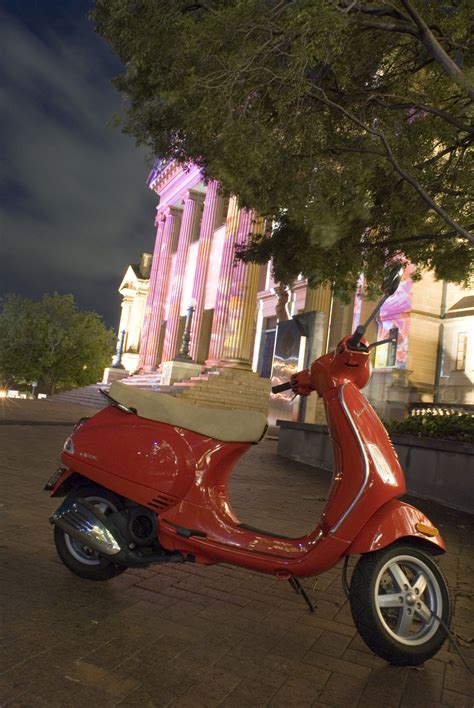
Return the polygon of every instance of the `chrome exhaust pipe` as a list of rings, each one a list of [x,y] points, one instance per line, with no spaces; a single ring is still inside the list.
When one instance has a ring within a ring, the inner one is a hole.
[[[66,499],[53,514],[50,521],[68,534],[100,554],[108,556],[115,556],[122,551],[121,545],[107,524],[106,518],[99,509],[83,500],[70,500]]]

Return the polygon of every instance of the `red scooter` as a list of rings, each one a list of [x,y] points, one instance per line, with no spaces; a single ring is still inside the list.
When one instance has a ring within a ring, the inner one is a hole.
[[[67,496],[52,518],[56,548],[64,564],[79,577],[106,581],[128,568],[167,562],[228,563],[285,579],[313,606],[298,579],[320,574],[343,560],[345,572],[349,556],[360,556],[346,588],[355,625],[367,645],[377,654],[396,665],[418,665],[433,656],[442,646],[450,619],[450,602],[447,584],[432,556],[446,550],[441,535],[421,511],[397,499],[406,492],[404,477],[396,453],[382,423],[360,391],[370,379],[370,349],[385,342],[368,345],[363,338],[367,325],[399,284],[402,270],[398,269],[385,280],[383,297],[367,322],[340,342],[336,350],[317,359],[310,368],[295,375],[290,383],[274,387],[274,392],[290,389],[303,396],[315,391],[324,401],[333,449],[333,477],[328,500],[319,523],[306,537],[290,538],[240,523],[227,498],[227,482],[238,458],[265,435],[266,417],[258,412],[218,410],[196,406],[171,396],[114,383],[109,393],[110,405],[91,418],[80,420],[65,444],[62,457],[64,466],[45,485],[54,497]]]

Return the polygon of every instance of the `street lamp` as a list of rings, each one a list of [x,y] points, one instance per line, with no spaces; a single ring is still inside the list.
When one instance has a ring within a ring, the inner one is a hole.
[[[177,355],[176,354],[175,360],[180,361],[192,361],[189,351],[191,338],[191,329],[192,319],[195,309],[197,303],[195,299],[192,299],[187,310],[186,322],[180,348]]]
[[[126,330],[125,329],[120,332],[117,348],[116,354],[113,359],[112,366],[111,368],[118,369],[125,369],[121,362],[123,352],[124,342],[126,334]]]

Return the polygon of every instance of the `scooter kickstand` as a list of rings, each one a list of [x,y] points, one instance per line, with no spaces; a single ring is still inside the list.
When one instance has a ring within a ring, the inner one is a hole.
[[[288,581],[295,592],[303,597],[309,608],[311,613],[315,613],[315,607],[312,601],[308,595],[306,591],[301,585],[298,579],[292,576],[288,580]]]

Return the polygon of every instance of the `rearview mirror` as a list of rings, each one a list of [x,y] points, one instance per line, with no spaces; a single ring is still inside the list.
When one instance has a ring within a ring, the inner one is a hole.
[[[388,297],[394,294],[399,286],[404,270],[403,266],[397,265],[391,269],[384,279],[382,287],[382,290],[385,296]]]

